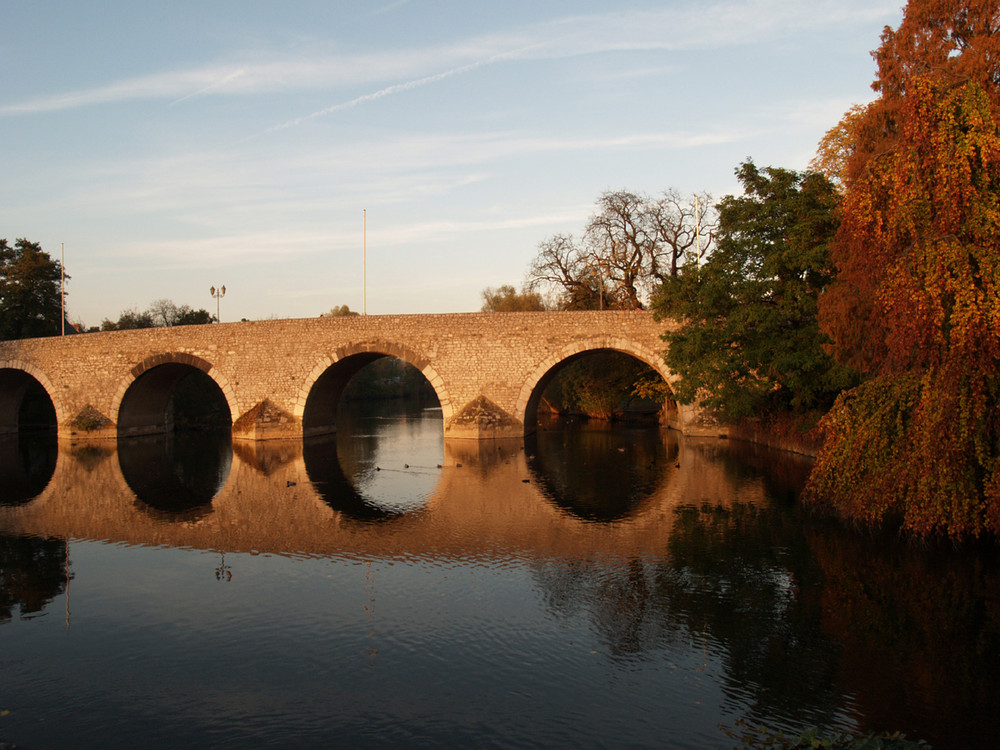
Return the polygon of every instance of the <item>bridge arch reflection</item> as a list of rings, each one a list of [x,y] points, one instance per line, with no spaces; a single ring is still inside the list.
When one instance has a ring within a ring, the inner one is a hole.
[[[350,401],[340,409],[338,434],[306,438],[303,442],[304,467],[311,484],[326,505],[349,519],[363,521],[385,521],[414,515],[425,510],[440,480],[443,460],[443,440],[440,429],[440,409],[426,406],[420,399],[388,399],[381,401]]]
[[[48,390],[38,378],[45,376],[16,367],[0,367],[0,505],[11,506],[27,503],[43,491],[53,476],[57,460],[56,442],[57,412]]]
[[[582,495],[572,467],[558,466],[559,452],[529,452],[521,439],[490,442],[444,439],[435,421],[414,419],[388,438],[388,453],[379,447],[374,487],[357,478],[355,458],[329,465],[330,451],[321,450],[303,462],[303,440],[237,443],[228,466],[229,453],[207,490],[152,494],[145,486],[154,472],[176,484],[181,480],[168,459],[177,459],[177,445],[161,448],[159,468],[120,453],[154,438],[136,438],[80,447],[61,442],[55,472],[42,492],[28,502],[0,508],[0,533],[52,536],[235,552],[350,556],[358,554],[421,555],[430,553],[465,558],[499,554],[506,557],[533,549],[546,556],[597,557],[615,554],[624,541],[641,556],[643,550],[663,551],[679,516],[678,509],[697,502],[729,507],[737,487],[723,462],[733,444],[705,438],[686,438],[673,431],[647,430],[664,436],[664,451],[671,456],[676,438],[680,453],[662,472],[641,473],[631,503],[597,509]],[[749,500],[764,490],[746,477],[738,481],[740,495]],[[385,479],[406,489],[405,497],[395,496],[377,483]],[[353,491],[338,481],[337,473],[350,478]],[[330,487],[347,490],[338,496]],[[656,485],[652,494],[641,489]]]
[[[351,520],[367,522],[384,522],[399,518],[404,514],[401,510],[390,507],[383,507],[357,489],[342,467],[335,437],[329,435],[305,439],[303,446],[303,456],[306,473],[311,484],[324,503],[339,514]]]
[[[0,436],[0,506],[15,506],[28,503],[43,492],[48,485],[56,469],[58,453],[55,434],[46,435],[8,435]]]
[[[211,512],[213,500],[226,483],[231,470],[233,453],[231,440],[227,434],[216,432],[189,432],[180,439],[173,435],[159,435],[140,437],[119,441],[117,450],[120,469],[125,482],[136,497],[136,508],[158,520],[171,521],[192,521],[202,518]]]
[[[646,427],[612,431],[603,426],[589,429],[586,423],[573,423],[554,430],[541,430],[525,438],[528,469],[545,497],[563,512],[587,522],[610,523],[628,520],[641,513],[660,494],[675,475],[679,447],[677,433]]]

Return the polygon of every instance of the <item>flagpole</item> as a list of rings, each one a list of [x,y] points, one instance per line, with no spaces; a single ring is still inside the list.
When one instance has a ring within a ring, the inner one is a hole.
[[[366,237],[366,209],[363,209],[363,305],[362,314],[366,316]]]
[[[60,295],[61,303],[60,307],[61,313],[61,335],[65,337],[65,306],[64,283],[65,276],[64,271],[64,243],[61,243],[60,277]]]
[[[700,230],[699,200],[697,195],[695,195],[695,211],[696,233],[697,257],[697,265],[700,270],[701,253]]]

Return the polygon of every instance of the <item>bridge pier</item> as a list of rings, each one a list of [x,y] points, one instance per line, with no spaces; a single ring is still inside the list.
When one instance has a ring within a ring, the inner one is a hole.
[[[525,424],[483,395],[479,395],[444,423],[445,438],[473,440],[488,440],[525,437]]]

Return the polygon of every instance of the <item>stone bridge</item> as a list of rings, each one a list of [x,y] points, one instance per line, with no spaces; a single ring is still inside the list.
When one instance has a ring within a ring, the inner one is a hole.
[[[177,384],[190,375],[201,377],[214,392],[236,439],[294,438],[335,431],[337,405],[348,380],[363,366],[383,356],[396,356],[417,368],[435,390],[442,409],[445,437],[481,439],[524,436],[535,429],[538,404],[545,387],[562,366],[585,354],[608,349],[625,353],[651,366],[669,385],[676,377],[664,364],[662,334],[668,326],[647,312],[585,311],[577,312],[488,313],[338,317],[260,321],[81,334],[63,337],[0,342],[0,432],[15,432],[36,416],[37,409],[25,411],[27,402],[40,402],[62,439],[107,438],[172,430],[172,397]],[[688,434],[717,434],[696,409],[668,404],[663,411],[664,422]]]

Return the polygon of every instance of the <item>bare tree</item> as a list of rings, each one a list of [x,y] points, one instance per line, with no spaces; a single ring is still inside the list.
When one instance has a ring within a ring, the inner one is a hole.
[[[679,275],[682,262],[686,259],[698,262],[713,249],[718,227],[718,214],[710,194],[705,193],[683,196],[674,189],[668,189],[656,200],[650,203],[650,219],[656,238],[656,252],[653,257],[650,272],[653,277],[662,282],[667,276],[675,278]]]
[[[603,288],[600,277],[584,251],[577,244],[571,234],[557,234],[539,244],[539,251],[529,269],[525,289],[536,292],[539,288],[557,289],[560,296],[560,306],[564,309],[597,309]]]
[[[178,317],[178,309],[175,303],[166,298],[153,301],[150,305],[147,311],[152,319],[154,326],[161,327],[169,327],[175,325]]]
[[[647,201],[641,196],[625,191],[605,192],[598,200],[599,212],[591,217],[584,234],[584,239],[591,265],[596,268],[623,300],[627,309],[636,309],[642,306],[640,299],[643,276],[654,253],[654,239],[648,219]]]
[[[698,260],[712,251],[717,225],[716,212],[709,195],[702,194],[686,197],[671,188],[657,198],[626,191],[605,192],[598,200],[598,210],[585,227],[582,244],[576,243],[571,235],[556,235],[540,244],[539,253],[528,272],[528,288],[548,287],[560,290],[563,308],[602,308],[638,309],[667,278],[679,276],[685,260]]]

